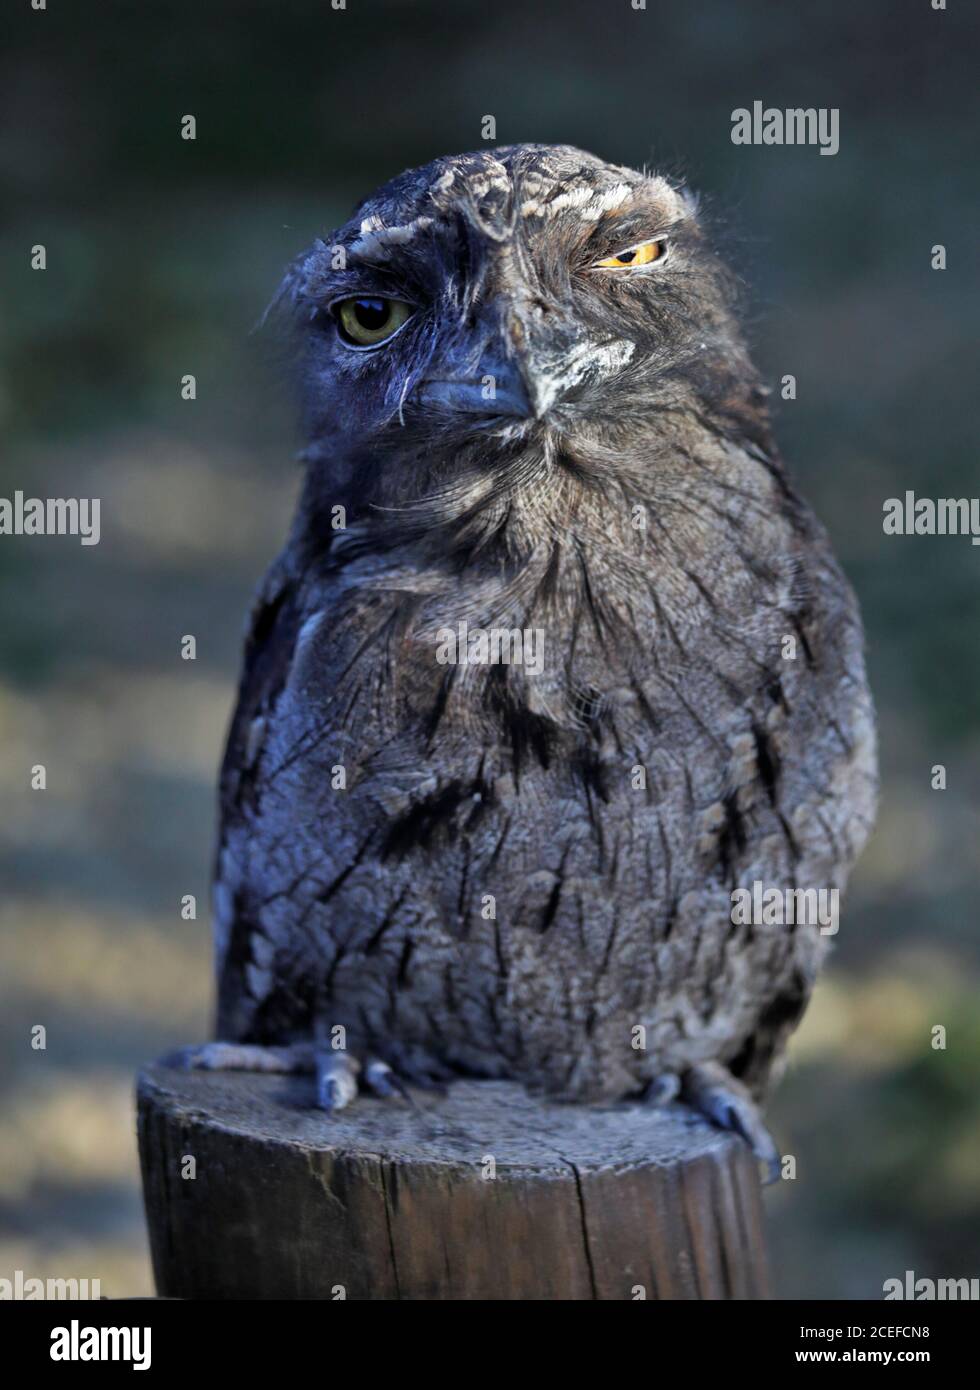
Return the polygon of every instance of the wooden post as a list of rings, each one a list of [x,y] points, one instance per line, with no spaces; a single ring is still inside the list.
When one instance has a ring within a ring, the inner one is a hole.
[[[416,1091],[414,1107],[403,1100],[363,1098],[335,1116],[312,1109],[312,1080],[279,1076],[179,1071],[156,1065],[142,1071],[138,1086],[139,1134],[145,1201],[158,1294],[189,1298],[535,1300],[765,1298],[766,1266],[758,1169],[745,1143],[711,1127],[684,1107],[580,1107],[542,1102],[510,1082],[458,1082],[442,1097]]]

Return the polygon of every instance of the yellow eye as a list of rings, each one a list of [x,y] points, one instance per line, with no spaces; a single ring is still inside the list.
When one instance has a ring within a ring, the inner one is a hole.
[[[399,300],[368,296],[360,296],[341,301],[334,306],[341,337],[350,344],[363,347],[377,345],[387,340],[405,323],[412,314],[414,306]]]
[[[637,246],[613,256],[604,259],[596,263],[597,268],[622,269],[632,269],[649,264],[663,258],[666,252],[666,240],[655,240]]]

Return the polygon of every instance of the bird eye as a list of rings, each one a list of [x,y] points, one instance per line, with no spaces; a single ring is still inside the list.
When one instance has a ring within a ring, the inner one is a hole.
[[[334,307],[341,338],[350,345],[360,347],[376,346],[391,338],[412,315],[414,306],[399,300],[376,297],[355,297],[339,301]]]
[[[650,264],[665,257],[667,246],[666,239],[662,238],[644,243],[597,262],[594,268],[617,269],[632,269]]]

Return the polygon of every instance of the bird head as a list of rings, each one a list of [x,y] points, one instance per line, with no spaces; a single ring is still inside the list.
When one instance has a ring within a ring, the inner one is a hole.
[[[663,177],[612,165],[569,146],[520,145],[437,160],[394,179],[358,207],[350,220],[299,258],[285,278],[283,296],[307,330],[305,375],[310,457],[328,460],[332,485],[383,507],[442,497],[451,516],[471,511],[476,494],[499,508],[517,484],[545,481],[554,470],[615,471],[618,441],[653,429],[673,412],[688,410],[749,421],[760,402],[746,399],[752,376],[731,314],[729,280],[701,234],[695,198]]]

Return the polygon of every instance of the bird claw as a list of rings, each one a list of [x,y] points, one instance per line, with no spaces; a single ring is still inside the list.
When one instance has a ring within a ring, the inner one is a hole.
[[[364,1068],[364,1082],[374,1095],[384,1099],[396,1094],[406,1101],[412,1101],[405,1084],[387,1063],[379,1059],[369,1059]]]
[[[670,1072],[665,1072],[651,1079],[642,1095],[642,1103],[652,1108],[659,1108],[668,1104],[677,1098],[681,1090],[681,1081],[677,1074]]]
[[[370,1058],[364,1063],[344,1052],[326,1051],[316,1054],[317,1094],[318,1104],[330,1113],[339,1110],[353,1102],[362,1086],[378,1098],[387,1098],[397,1095],[412,1103],[404,1083],[387,1063],[377,1058]]]
[[[343,1052],[319,1053],[316,1058],[317,1104],[329,1113],[345,1108],[358,1094],[358,1075],[360,1064]]]
[[[683,1075],[682,1098],[719,1127],[743,1138],[765,1170],[764,1186],[777,1181],[781,1175],[781,1155],[762,1118],[760,1110],[746,1088],[720,1063],[707,1063],[692,1067]]]
[[[233,1071],[285,1074],[315,1074],[317,1105],[330,1113],[343,1109],[355,1099],[362,1084],[379,1099],[397,1095],[413,1104],[405,1085],[388,1064],[378,1058],[370,1058],[362,1068],[360,1061],[343,1051],[315,1047],[312,1043],[300,1043],[284,1046],[273,1046],[216,1041],[182,1048],[163,1058],[164,1065],[187,1070]]]

